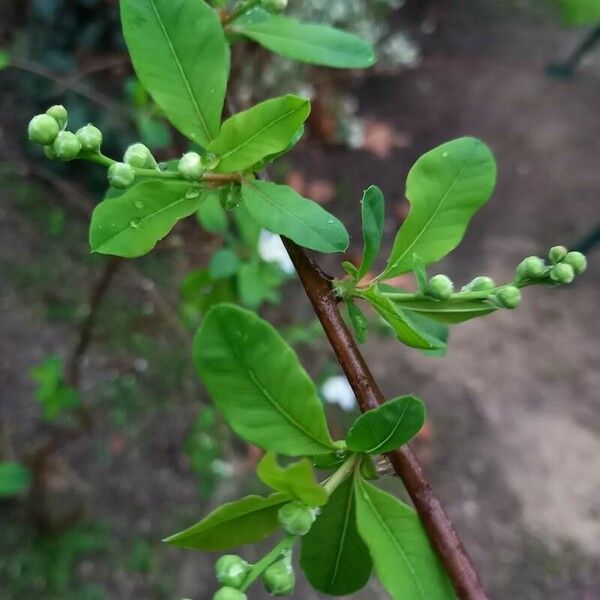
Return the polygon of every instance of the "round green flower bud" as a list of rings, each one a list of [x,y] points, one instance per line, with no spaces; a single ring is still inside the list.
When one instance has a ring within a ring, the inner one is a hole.
[[[33,117],[29,123],[28,128],[28,136],[31,141],[37,144],[44,145],[51,145],[57,137],[60,131],[60,128],[56,120],[50,116],[45,114],[41,114]]]
[[[563,260],[563,263],[570,265],[573,269],[576,275],[583,273],[587,267],[587,260],[585,255],[580,252],[576,251],[572,251],[567,253],[567,254]]]
[[[521,295],[520,291],[517,287],[513,286],[506,286],[498,291],[496,298],[500,305],[506,308],[513,309],[519,306],[521,299]]]
[[[99,151],[101,146],[103,137],[101,131],[96,127],[90,124],[89,124],[77,130],[76,135],[82,146],[82,150],[95,153]]]
[[[449,298],[453,291],[453,282],[445,275],[440,274],[432,277],[427,284],[426,289],[426,294],[432,297],[440,300]]]
[[[217,560],[215,567],[216,575],[217,579],[221,585],[238,588],[242,585],[250,567],[248,563],[240,557],[236,555],[224,555]]]
[[[497,287],[493,279],[487,276],[478,276],[465,286],[463,287],[463,291],[472,291],[476,292],[487,291]]]
[[[147,168],[152,169],[157,168],[157,164],[150,150],[144,144],[136,143],[129,146],[124,155],[123,162],[126,163],[135,168]]]
[[[202,160],[199,154],[194,152],[190,152],[183,155],[178,164],[178,170],[181,176],[188,180],[195,181],[199,179],[204,171],[204,167],[202,163]]]
[[[531,256],[526,258],[517,266],[516,273],[520,279],[534,279],[542,277],[546,270],[545,262],[540,258],[536,256]]]
[[[81,144],[77,137],[74,133],[66,131],[60,131],[57,136],[52,145],[52,149],[59,160],[68,161],[77,158],[81,150]]]
[[[569,264],[563,262],[556,265],[551,269],[550,274],[551,279],[556,282],[560,284],[568,284],[572,282],[575,276],[575,272],[572,266]]]
[[[264,9],[270,12],[275,13],[283,12],[287,8],[288,0],[262,0],[262,5]]]
[[[557,245],[552,247],[549,251],[549,258],[552,263],[555,264],[559,263],[566,255],[568,251],[567,248],[561,245]]]
[[[285,557],[267,568],[264,572],[262,576],[263,581],[268,592],[274,596],[284,596],[292,593],[295,586],[295,574],[291,562],[291,552],[290,555]]]
[[[239,590],[231,587],[221,587],[213,596],[213,600],[247,600],[247,595]]]
[[[294,535],[305,535],[310,530],[315,519],[315,515],[312,509],[297,501],[293,501],[284,505],[279,509],[278,516],[279,523],[287,533]]]
[[[56,154],[53,149],[52,145],[49,145],[44,147],[44,152],[47,158],[51,160],[56,160],[57,158]]]
[[[54,105],[47,110],[46,114],[54,118],[58,124],[60,129],[62,130],[66,127],[68,120],[68,113],[66,109],[63,105]]]
[[[132,184],[135,178],[135,173],[131,165],[124,163],[113,163],[108,170],[108,178],[111,186],[117,189],[122,189],[126,188]]]

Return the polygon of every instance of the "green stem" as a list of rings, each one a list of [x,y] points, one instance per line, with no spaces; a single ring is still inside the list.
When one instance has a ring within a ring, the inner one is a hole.
[[[242,4],[232,13],[223,19],[223,27],[228,25],[242,16],[251,10],[261,5],[263,0],[248,0]]]
[[[295,544],[298,538],[296,535],[288,534],[268,553],[254,565],[248,573],[240,591],[245,592],[255,580],[259,578],[262,573],[270,566],[281,558],[285,551],[290,550]]]
[[[348,478],[353,471],[360,460],[360,455],[353,455],[347,459],[335,473],[323,483],[322,487],[326,490],[329,495],[346,479]]]

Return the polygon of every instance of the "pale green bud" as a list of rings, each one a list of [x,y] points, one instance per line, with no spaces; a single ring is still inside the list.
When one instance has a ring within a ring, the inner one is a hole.
[[[28,128],[28,137],[34,143],[46,146],[52,144],[57,137],[60,131],[60,127],[55,119],[49,115],[41,114],[33,117],[29,123]]]
[[[77,130],[76,135],[81,144],[82,150],[95,153],[99,151],[102,143],[102,134],[100,130],[91,124],[89,124]]]
[[[297,501],[293,501],[283,505],[279,510],[278,515],[279,522],[285,531],[293,535],[305,535],[310,530],[315,519],[315,514],[312,509]]]
[[[247,600],[247,595],[239,590],[231,587],[221,587],[213,596],[213,600]]]
[[[557,245],[552,247],[549,251],[549,258],[552,264],[556,264],[560,262],[566,255],[568,251],[567,248],[561,245]]]
[[[81,144],[77,137],[74,133],[67,131],[60,131],[57,136],[52,145],[52,149],[58,159],[64,161],[72,160],[78,157],[81,150]]]
[[[520,303],[521,299],[521,295],[520,291],[517,287],[513,286],[506,286],[499,290],[495,296],[499,304],[505,308],[513,309],[518,307]]]
[[[157,168],[157,164],[149,148],[140,143],[135,143],[128,147],[124,155],[123,162],[135,168],[141,168],[153,169]]]
[[[204,171],[204,167],[202,163],[202,160],[199,154],[194,152],[190,152],[183,155],[178,164],[178,170],[181,176],[190,181],[197,181],[202,175]]]
[[[220,584],[228,587],[237,588],[241,587],[250,568],[250,565],[240,557],[236,555],[224,555],[218,559],[215,566],[216,576]]]
[[[262,577],[266,588],[269,593],[274,596],[282,596],[291,594],[295,586],[295,575],[291,561],[291,552],[288,552],[285,557],[268,567],[264,572]]]
[[[288,4],[288,0],[262,0],[262,5],[264,9],[270,12],[274,13],[278,13],[282,12],[286,9]]]
[[[113,163],[108,170],[108,179],[111,186],[117,189],[122,189],[126,188],[132,184],[135,178],[135,173],[131,165],[124,163]]]
[[[487,291],[497,287],[493,279],[487,276],[478,276],[465,286],[463,287],[462,291],[469,291],[478,292]]]
[[[54,105],[47,110],[46,114],[54,118],[57,122],[61,130],[64,130],[67,124],[68,120],[68,113],[66,109],[63,105]]]
[[[516,273],[520,279],[534,279],[542,277],[546,271],[546,267],[544,261],[540,258],[536,256],[531,256],[526,258],[517,266]]]
[[[441,300],[449,298],[453,292],[453,282],[445,275],[439,274],[432,277],[428,282],[426,288],[425,293],[433,298]]]
[[[572,282],[575,276],[575,272],[572,266],[564,262],[562,262],[551,268],[550,274],[550,278],[558,283],[563,284],[568,284]]]
[[[572,251],[567,253],[567,254],[563,260],[564,263],[570,265],[573,269],[576,275],[583,273],[587,267],[587,260],[585,255],[580,252],[576,251]]]

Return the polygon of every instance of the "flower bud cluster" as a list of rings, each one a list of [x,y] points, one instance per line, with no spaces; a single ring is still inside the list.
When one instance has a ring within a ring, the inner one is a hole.
[[[586,258],[582,253],[575,251],[570,251],[564,246],[559,245],[552,247],[549,251],[548,256],[550,264],[546,265],[545,261],[541,258],[536,256],[530,256],[524,259],[518,266],[516,272],[518,282],[545,283],[549,283],[558,285],[571,283],[576,276],[584,272],[587,266],[587,262]]]

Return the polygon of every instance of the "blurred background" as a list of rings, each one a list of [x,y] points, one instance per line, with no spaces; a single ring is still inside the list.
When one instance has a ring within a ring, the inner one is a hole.
[[[360,252],[359,200],[363,189],[376,182],[387,197],[387,247],[408,209],[404,196],[405,174],[421,152],[462,134],[478,136],[493,148],[499,167],[498,187],[490,203],[476,216],[463,244],[440,265],[460,286],[480,273],[508,281],[522,256],[543,255],[556,242],[589,252],[590,268],[573,286],[554,290],[530,289],[521,308],[454,327],[446,358],[431,358],[399,345],[374,318],[364,352],[386,394],[416,393],[426,401],[430,419],[414,445],[494,600],[600,600],[600,391],[597,249],[600,185],[600,65],[599,22],[568,22],[552,0],[290,0],[291,13],[356,31],[376,43],[381,61],[373,71],[351,73],[300,67],[248,44],[235,46],[232,91],[241,107],[289,90],[312,95],[314,108],[305,141],[273,169],[273,176],[323,204],[346,223],[353,237],[350,255]],[[192,523],[218,503],[261,488],[252,473],[259,454],[233,437],[213,409],[190,364],[190,339],[204,312],[212,303],[227,299],[260,310],[295,347],[320,387],[335,434],[342,435],[357,409],[300,286],[274,238],[217,214],[188,219],[149,256],[131,263],[90,255],[86,236],[90,212],[105,190],[105,171],[83,163],[53,164],[25,140],[30,116],[58,102],[68,106],[72,129],[91,121],[104,131],[106,154],[120,156],[130,142],[142,140],[162,159],[179,155],[187,144],[167,123],[134,77],[120,31],[116,0],[3,0],[0,11],[0,599],[10,600],[33,596],[45,600],[209,599],[215,588],[213,557],[163,546],[160,539]],[[294,599],[319,598],[301,578]],[[387,598],[374,582],[356,598]],[[334,275],[341,275],[339,256],[322,261]],[[390,478],[388,488],[402,495],[401,483]],[[249,548],[246,558],[260,557],[261,548]]]

